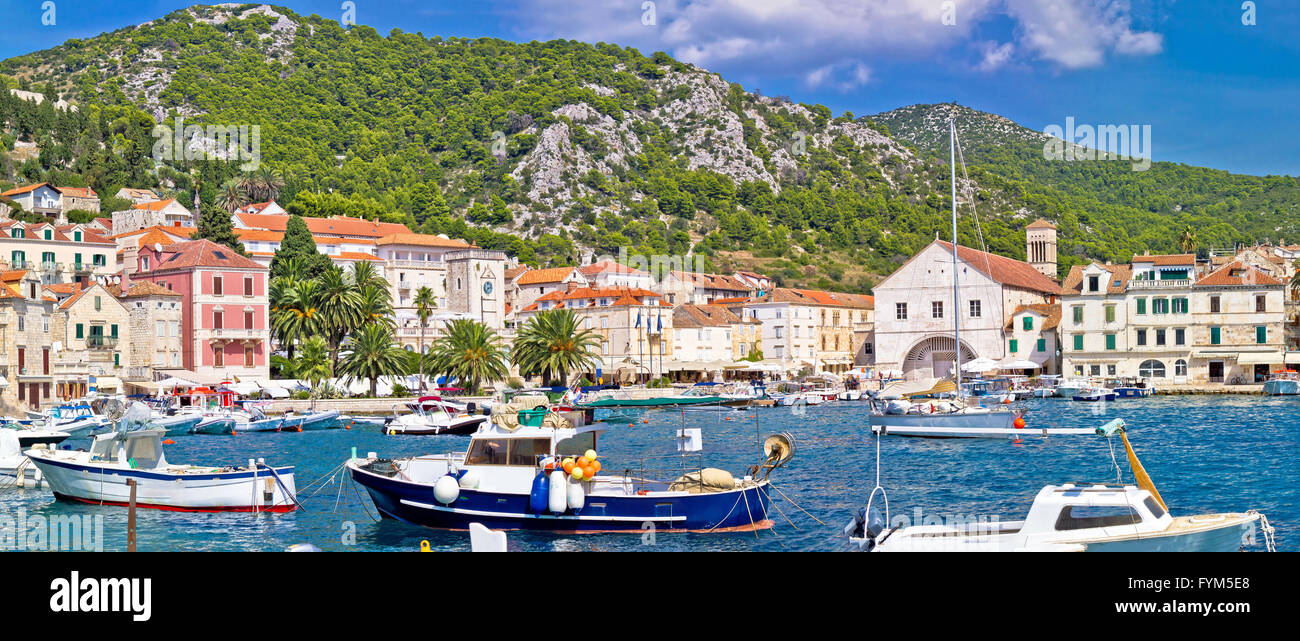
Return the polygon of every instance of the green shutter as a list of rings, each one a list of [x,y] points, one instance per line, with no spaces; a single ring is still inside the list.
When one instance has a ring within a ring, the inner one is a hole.
[[[1074,323],[1078,324],[1083,322],[1083,310],[1082,306],[1073,306],[1073,319]]]
[[[1139,298],[1135,300],[1137,304],[1137,309],[1136,313],[1140,315],[1146,315],[1146,298]]]
[[[1074,350],[1080,351],[1083,350],[1083,334],[1074,334],[1073,337],[1073,342]]]
[[[1267,342],[1267,330],[1266,326],[1256,326],[1256,344],[1263,344]]]
[[[1025,331],[1029,331],[1033,330],[1033,320],[1032,316],[1026,315],[1023,319],[1023,328]]]
[[[1220,344],[1221,340],[1221,327],[1210,327],[1211,339],[1211,344],[1216,345]]]
[[[1018,350],[1018,339],[1010,339],[1009,351],[1012,353],[1016,353]]]
[[[116,367],[120,367],[120,353],[114,353],[114,366]]]
[[[1116,334],[1106,334],[1105,339],[1105,345],[1107,350],[1116,350]]]
[[[111,326],[111,337],[116,339],[118,336],[118,325],[114,324],[112,325]]]
[[[1041,338],[1036,341],[1036,351],[1041,353],[1046,351],[1046,343],[1045,339]]]
[[[1115,306],[1110,305],[1105,307],[1105,321],[1109,323],[1115,321]]]
[[[76,324],[75,335],[76,338],[80,339],[84,338],[84,325],[80,323]]]

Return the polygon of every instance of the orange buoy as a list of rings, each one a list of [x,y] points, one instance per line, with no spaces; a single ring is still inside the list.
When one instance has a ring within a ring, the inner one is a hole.
[[[643,424],[647,424],[649,423],[648,419],[643,419]]]
[[[634,424],[630,423],[628,425],[629,428],[633,428],[634,426]]]
[[[166,445],[170,445],[175,443],[174,440],[168,439],[161,442]]]
[[[1013,422],[1014,428],[1019,429],[1025,429],[1026,423],[1022,417],[1016,417]]]

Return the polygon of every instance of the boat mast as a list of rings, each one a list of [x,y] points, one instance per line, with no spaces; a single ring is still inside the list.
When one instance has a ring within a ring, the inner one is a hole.
[[[950,159],[952,211],[951,215],[952,237],[952,259],[954,304],[953,308],[955,349],[955,366],[954,375],[958,394],[960,394],[960,372],[961,368],[960,345],[960,311],[958,287],[957,230],[957,210],[955,164],[955,140],[956,134],[954,118],[950,118]]]

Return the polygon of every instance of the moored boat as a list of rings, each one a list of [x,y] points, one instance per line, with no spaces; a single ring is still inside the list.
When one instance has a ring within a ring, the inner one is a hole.
[[[1265,382],[1263,388],[1263,394],[1268,395],[1300,395],[1300,378],[1294,370],[1276,370]]]
[[[1082,390],[1071,398],[1074,401],[1087,402],[1110,401],[1115,400],[1118,396],[1116,391],[1105,388],[1093,387]]]

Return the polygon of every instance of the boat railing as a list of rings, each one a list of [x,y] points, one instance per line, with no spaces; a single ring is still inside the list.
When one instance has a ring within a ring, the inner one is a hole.
[[[704,488],[702,472],[704,468],[703,455],[698,453],[685,453],[642,457],[636,460],[635,467],[626,467],[623,472],[623,477],[634,483],[637,492],[647,491],[646,484],[667,486],[688,474],[696,473],[701,490]]]

